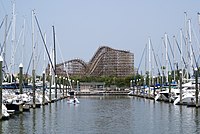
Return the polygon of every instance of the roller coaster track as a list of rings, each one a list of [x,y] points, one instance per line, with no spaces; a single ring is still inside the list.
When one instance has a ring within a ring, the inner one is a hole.
[[[88,63],[90,63],[88,69],[89,67],[87,74],[91,75],[92,74],[94,73],[98,66],[102,64],[101,62],[104,62],[101,60],[105,57],[109,56],[109,58],[113,59],[117,58],[115,56],[113,57],[114,56],[109,54],[114,53],[114,55],[116,54],[117,56],[117,53],[121,52],[126,53],[130,53],[127,51],[113,49],[109,47],[105,46],[101,46],[103,47],[100,47],[94,55],[90,62]],[[98,70],[99,73],[102,72],[102,70]],[[99,75],[101,74],[97,74]],[[112,71],[113,73],[113,70]]]
[[[123,71],[128,71],[128,73],[130,72],[129,69],[127,69],[126,65],[130,65],[131,60],[127,60],[127,59],[131,59],[131,53],[127,51],[113,49],[109,47],[105,46],[101,46],[103,47],[99,47],[98,49],[91,59],[88,64],[82,60],[80,59],[75,59],[67,61],[63,63],[57,64],[57,67],[61,66],[61,68],[64,64],[67,65],[68,63],[69,70],[73,70],[71,71],[75,74],[83,75],[82,74],[98,76],[102,74],[109,75],[113,75],[121,74],[125,75],[128,74]],[[119,71],[118,73],[116,72]]]
[[[65,65],[70,65],[71,67],[74,66],[72,67],[76,66],[77,67],[78,65],[78,69],[82,69],[80,70],[72,70],[74,71],[78,71],[83,73],[81,74],[85,74],[87,69],[87,65],[83,60],[79,59],[72,59],[74,60],[70,60],[63,63],[57,64],[57,68],[62,67],[63,67],[65,63]]]

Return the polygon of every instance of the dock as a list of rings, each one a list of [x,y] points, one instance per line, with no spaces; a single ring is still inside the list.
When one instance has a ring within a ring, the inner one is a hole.
[[[129,92],[130,91],[79,91],[81,92],[77,92],[76,95],[79,96],[96,96],[111,95],[126,95],[127,96]]]

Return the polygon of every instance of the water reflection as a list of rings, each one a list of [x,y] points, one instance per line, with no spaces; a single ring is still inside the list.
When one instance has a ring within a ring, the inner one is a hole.
[[[2,126],[2,121],[0,121],[0,133],[2,134],[3,133]]]
[[[46,121],[45,110],[45,106],[42,106],[42,129],[44,134],[45,134],[46,130]]]
[[[33,121],[32,128],[33,126],[32,130],[34,134],[36,131],[36,109],[33,109],[32,114],[32,123]]]
[[[80,97],[79,99],[81,103],[79,105],[67,104],[66,100],[62,100],[48,105],[42,106],[41,108],[31,109],[30,112],[25,112],[21,114],[11,116],[10,120],[2,121],[0,123],[0,133],[4,134],[11,133],[44,133],[42,134],[51,133],[76,133],[80,134],[84,133],[88,134],[115,133],[131,133],[141,134],[146,133],[151,134],[160,133],[165,134],[200,133],[200,120],[199,113],[200,115],[200,110],[195,108],[188,108],[185,106],[175,106],[172,104],[161,102],[157,102],[153,100],[149,100],[142,98],[133,97],[115,96],[103,96],[99,97]]]
[[[25,132],[25,130],[23,121],[24,119],[23,118],[23,114],[19,114],[19,122],[20,120],[19,125],[20,128],[18,129],[20,130],[20,134],[26,133]]]

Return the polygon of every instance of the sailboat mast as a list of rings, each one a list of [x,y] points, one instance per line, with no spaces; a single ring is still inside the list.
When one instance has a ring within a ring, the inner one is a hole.
[[[180,50],[181,54],[180,52],[181,56],[180,59],[181,57],[181,69],[182,73],[181,74],[182,76],[181,77],[183,82],[184,71],[183,73],[183,53],[182,55],[183,51],[183,32],[181,28],[180,33],[180,41],[181,49],[180,47],[181,51]],[[187,64],[185,69],[186,71],[187,69]],[[187,75],[187,72],[186,73]]]
[[[51,77],[51,83],[54,84],[55,82],[55,78],[54,69],[51,67],[55,67],[50,64],[50,74],[49,74]],[[51,57],[53,64],[54,62],[54,55],[53,57],[54,53],[53,55],[53,50],[50,46],[50,53],[51,51],[50,59]]]
[[[191,25],[191,21],[189,18],[188,23],[188,30],[189,38],[188,36],[189,40],[190,54],[190,73],[192,76],[193,69],[192,71],[193,63],[193,58],[192,45],[192,41],[191,37],[192,39]]]
[[[33,48],[32,52],[33,50],[32,54],[33,52],[32,66],[33,70],[35,70],[35,48],[34,35],[34,14],[35,16],[34,11],[33,9],[32,14],[32,50]]]
[[[45,70],[46,59],[45,52],[44,50],[44,59],[43,70]],[[44,37],[45,43],[45,45],[47,41],[46,40],[46,33],[44,33]],[[45,48],[44,47],[44,49],[45,49]]]
[[[197,16],[198,14],[198,19],[199,31],[200,33],[200,13],[198,11]]]
[[[165,46],[166,50],[165,53],[165,57],[166,63],[165,61],[166,71],[165,73],[166,77],[166,81],[168,84],[168,42],[167,37],[168,39],[166,32],[165,34],[165,44],[166,48]]]
[[[6,60],[6,47],[7,33],[7,20],[8,16],[6,14],[5,21],[5,32],[4,41],[3,54],[3,66],[6,66],[5,62]]]
[[[55,30],[54,26],[52,26],[53,30],[53,35],[54,49],[54,72],[55,76],[54,74],[55,78],[55,97],[57,100],[57,79],[56,66],[56,52],[55,39]]]
[[[149,36],[149,92],[150,94],[150,90],[151,80],[151,40]]]
[[[32,61],[32,66],[33,64],[32,71],[32,80],[33,88],[32,86],[33,94],[33,108],[35,108],[36,107],[35,102],[35,49],[34,34],[34,18],[35,14],[33,9],[32,11],[32,50],[33,48],[32,53],[33,54]]]
[[[187,21],[188,23],[187,18],[187,12],[183,12],[185,13],[185,33],[186,47],[186,55],[187,67],[186,71],[187,69],[186,77],[187,81],[189,77],[189,67],[190,69],[188,62],[189,64],[189,59],[188,55],[189,57],[188,52],[188,41],[187,28]]]
[[[16,25],[15,27],[16,20],[15,9],[15,4],[13,1],[13,5],[12,16],[13,14],[12,18],[13,16],[12,20],[13,18],[12,23],[12,36],[11,43],[12,41],[11,54],[11,66],[10,64],[11,68],[10,66],[11,78],[11,83],[13,81],[12,76],[14,73],[14,57],[15,43],[15,37],[16,27],[15,29]]]
[[[53,28],[53,36],[54,50],[54,73],[56,76],[56,52],[55,39],[55,30],[54,26],[52,26]]]
[[[146,43],[145,52],[145,77],[144,77],[146,80],[147,76],[147,64],[148,50],[147,45]],[[147,83],[145,79],[144,82],[145,86]]]
[[[22,51],[22,65],[23,63],[24,57],[24,53],[25,49],[24,51],[25,45],[25,18],[24,18],[23,31],[23,43],[22,48],[23,46]]]
[[[179,63],[175,63],[177,62],[175,60],[175,52],[176,54],[175,49],[175,39],[173,37],[173,53],[174,51],[173,62],[174,63],[173,66],[174,64],[173,71],[174,69],[173,77],[173,81],[177,81],[175,79],[176,72],[175,74],[176,67],[176,64],[177,64]]]

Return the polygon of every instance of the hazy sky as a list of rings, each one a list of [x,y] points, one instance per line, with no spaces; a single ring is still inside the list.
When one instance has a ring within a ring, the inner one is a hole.
[[[179,36],[179,32],[180,28],[184,28],[184,12],[187,12],[189,18],[191,18],[195,29],[199,29],[198,25],[197,12],[200,12],[200,1],[196,0],[16,0],[16,40],[18,39],[23,23],[23,19],[26,18],[26,44],[28,52],[24,61],[25,66],[27,66],[31,51],[31,11],[34,9],[43,32],[46,32],[47,38],[47,44],[49,48],[52,44],[52,25],[55,26],[57,38],[64,60],[69,60],[75,58],[79,58],[87,62],[91,59],[93,55],[99,47],[105,45],[117,49],[128,50],[135,54],[135,66],[137,67],[141,58],[142,52],[145,46],[148,42],[148,37],[152,37],[151,38],[155,51],[160,51],[160,45],[162,45],[161,37],[163,37],[165,32],[169,35],[170,39],[174,35]],[[0,23],[7,13],[10,21],[12,17],[12,0],[0,0]],[[42,37],[38,36],[38,41],[42,47],[41,38]],[[60,55],[58,53],[58,62],[62,62]],[[4,32],[3,27],[0,31],[1,37]],[[17,57],[15,62],[18,62]]]

